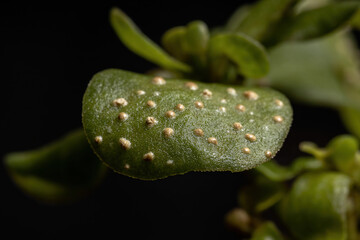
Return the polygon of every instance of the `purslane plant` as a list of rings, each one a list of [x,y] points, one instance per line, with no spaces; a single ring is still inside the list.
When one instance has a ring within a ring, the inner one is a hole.
[[[284,239],[274,220],[260,217],[262,212],[277,209],[284,222],[288,239],[357,239],[356,225],[357,215],[352,214],[348,201],[354,201],[360,173],[358,148],[355,137],[339,137],[324,150],[316,148],[313,144],[303,144],[302,149],[314,157],[296,159],[290,167],[279,166],[272,160],[283,144],[292,123],[292,108],[289,100],[335,108],[343,118],[345,124],[354,135],[360,137],[360,76],[357,56],[353,52],[356,48],[351,39],[349,27],[360,25],[359,3],[352,1],[338,1],[262,0],[252,5],[240,7],[224,26],[209,30],[203,21],[194,21],[184,26],[175,27],[165,32],[162,39],[164,49],[145,36],[126,14],[116,7],[110,10],[110,23],[123,44],[138,55],[159,66],[145,74],[134,73],[118,69],[108,69],[95,74],[84,93],[82,114],[83,128],[50,145],[35,151],[10,154],[4,159],[10,175],[20,188],[41,201],[50,202],[68,202],[77,199],[100,183],[106,168],[101,162],[114,171],[134,178],[153,180],[193,171],[224,171],[239,172],[251,169],[252,181],[241,190],[240,201],[242,209],[229,215],[228,223],[254,239],[266,239],[267,235],[275,239]],[[319,197],[311,198],[315,194]]]

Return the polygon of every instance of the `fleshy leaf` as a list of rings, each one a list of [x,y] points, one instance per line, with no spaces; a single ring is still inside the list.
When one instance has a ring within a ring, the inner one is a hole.
[[[225,26],[225,31],[234,32],[235,32],[239,25],[245,18],[248,14],[250,9],[251,9],[251,6],[247,5],[243,5],[241,6],[235,10],[235,11],[230,17],[227,22]]]
[[[336,168],[343,172],[347,173],[351,172],[354,168],[356,155],[358,151],[359,147],[359,144],[356,138],[349,135],[341,135],[336,137],[330,141],[327,147],[329,154],[328,152],[328,157],[332,163],[336,166]]]
[[[346,221],[347,201],[350,185],[350,180],[347,176],[340,173],[332,172],[315,172],[302,175],[295,181],[287,197],[281,203],[281,215],[284,223],[297,240],[345,240],[347,223]]]
[[[192,21],[194,22],[190,22],[187,26],[186,37],[186,43],[187,41],[186,47],[187,51],[192,54],[197,55],[203,55],[206,51],[209,38],[209,34],[207,25],[204,22],[200,21]]]
[[[295,159],[290,166],[282,166],[278,164],[273,160],[265,163],[257,167],[256,170],[265,176],[269,179],[277,182],[286,181],[291,179],[295,177],[299,174],[305,171],[310,171],[322,169],[324,166],[323,162],[315,158],[311,157],[300,157]]]
[[[170,56],[157,45],[144,35],[132,21],[127,15],[117,8],[112,8],[110,14],[110,20],[111,24],[121,41],[131,50],[135,53],[152,62],[167,69],[180,71],[185,72],[191,71],[191,68],[187,65],[175,59]]]
[[[235,63],[237,67],[238,72],[244,76],[248,78],[259,78],[267,74],[269,67],[269,62],[265,50],[261,44],[254,40],[242,34],[218,34],[210,39],[209,46],[209,52],[208,54],[210,63],[209,67],[210,71],[217,71],[219,58],[224,57],[224,56]]]
[[[356,85],[360,85],[360,78],[353,78],[349,79],[345,78],[348,74],[344,66],[344,62],[356,62],[357,58],[350,61],[347,52],[357,50],[350,48],[352,46],[348,44],[347,35],[341,34],[337,34],[329,37],[314,41],[307,42],[289,43],[279,46],[269,52],[269,56],[271,65],[266,84],[281,91],[294,101],[319,106],[335,107],[352,106],[360,108],[360,102],[352,100],[355,97],[349,98],[350,94],[346,91],[347,88],[356,89],[360,89]],[[358,71],[356,67],[352,69]],[[344,86],[351,85],[348,87]]]
[[[181,60],[185,62],[187,60],[188,56],[188,55],[185,49],[186,49],[186,27],[182,26],[178,26],[170,29],[163,34],[162,39],[162,44],[166,50],[176,58]]]
[[[360,110],[355,109],[351,108],[345,108],[345,107],[340,109],[340,115],[342,119],[343,122],[349,131],[360,139]]]
[[[66,203],[75,201],[84,196],[98,184],[104,175],[106,168],[93,152],[86,138],[82,129],[80,129],[69,134],[63,138],[55,142],[37,150],[22,152],[10,153],[5,158],[5,163],[10,175],[19,188],[20,188],[29,195],[42,202],[49,203]]]
[[[288,167],[279,165],[273,160],[268,162],[267,162],[257,167],[256,170],[269,179],[276,182],[281,181],[285,181],[290,179],[294,177],[295,175]]]
[[[251,240],[282,240],[284,239],[281,233],[274,223],[270,222],[266,222],[262,224],[254,231]]]
[[[273,36],[277,36],[277,42],[286,41],[292,41],[307,40],[316,38],[321,37],[332,32],[336,30],[340,27],[349,22],[358,9],[360,3],[356,2],[339,2],[337,3],[332,3],[320,8],[315,9],[306,11],[299,14],[288,21],[278,28],[277,27],[278,31],[274,32]]]
[[[273,27],[280,21],[290,6],[291,6],[300,0],[262,0],[253,5],[246,15],[239,24],[236,29],[236,31],[241,32],[259,41],[261,41],[267,35],[269,31],[273,32]]]
[[[285,194],[286,187],[285,187],[284,183],[279,182],[271,181],[266,177],[260,174],[256,174],[252,183],[244,186],[239,193],[238,198],[239,196],[239,205],[250,213],[257,214],[266,210],[273,206],[281,200]]]
[[[90,82],[83,99],[83,124],[88,138],[97,155],[109,166],[117,172],[140,179],[156,179],[192,171],[227,171],[238,172],[255,167],[273,157],[280,148],[289,130],[292,119],[292,110],[289,102],[283,95],[270,89],[242,87],[232,87],[228,85],[214,84],[207,84],[183,80],[154,78],[121,70],[111,69],[96,74]],[[103,140],[100,144],[95,141],[97,136],[101,136]]]

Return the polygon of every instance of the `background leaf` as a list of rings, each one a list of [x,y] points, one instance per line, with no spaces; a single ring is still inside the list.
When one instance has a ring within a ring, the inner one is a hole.
[[[186,72],[192,71],[188,65],[178,61],[170,56],[165,52],[158,46],[143,34],[131,20],[121,10],[117,8],[113,8],[110,13],[110,21],[113,28],[122,42],[131,50],[135,53],[150,61],[163,67],[172,70],[176,70]]]
[[[351,108],[347,108],[345,107],[340,109],[340,115],[342,119],[343,122],[349,131],[360,139],[360,110],[358,110]]]
[[[259,226],[254,232],[252,236],[251,240],[282,240],[284,239],[281,233],[274,223],[268,221]]]
[[[265,81],[271,86],[283,92],[294,101],[312,105],[339,108],[337,107],[350,106],[360,109],[360,101],[354,101],[360,94],[357,94],[360,82],[360,77],[356,74],[359,70],[354,66],[349,69],[349,65],[343,63],[352,62],[352,66],[358,60],[348,53],[355,51],[354,50],[348,35],[344,33],[338,33],[323,39],[309,42],[284,44],[275,48],[269,52],[270,66],[270,71],[268,77]],[[347,89],[352,89],[353,94],[349,94]]]
[[[259,41],[263,40],[269,32],[272,32],[275,25],[282,19],[289,8],[291,6],[300,0],[259,0],[248,10],[246,15],[241,18],[241,21],[237,20],[239,22],[237,27],[236,27],[235,31],[243,33]]]
[[[104,175],[106,168],[96,156],[91,149],[82,129],[78,129],[59,140],[37,150],[22,152],[10,153],[5,158],[5,164],[11,177],[18,186],[29,195],[42,202],[49,203],[62,203],[73,202],[84,196],[98,184]]]
[[[307,40],[321,37],[332,32],[345,24],[349,22],[352,17],[356,12],[358,10],[359,4],[358,2],[340,2],[336,3],[331,3],[322,7],[306,11],[299,14],[290,19],[281,26],[278,27],[276,32],[273,35],[275,36],[276,42],[288,41],[292,41]]]
[[[347,224],[346,220],[347,202],[351,180],[346,176],[340,173],[332,172],[317,173],[307,173],[299,177],[294,183],[288,195],[281,203],[281,215],[284,223],[292,233],[296,239],[317,240],[345,240],[347,235]]]
[[[244,76],[248,78],[259,78],[267,74],[269,68],[269,64],[266,52],[262,45],[256,41],[242,34],[218,34],[210,39],[208,56],[210,62],[209,67],[210,71],[217,71],[219,58],[223,57],[227,58],[236,64],[238,72]]]

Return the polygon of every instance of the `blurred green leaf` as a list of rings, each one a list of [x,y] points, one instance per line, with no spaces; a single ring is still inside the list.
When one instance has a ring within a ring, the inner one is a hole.
[[[343,107],[345,108],[341,108],[339,112],[343,122],[349,131],[360,139],[360,110],[358,110],[351,108],[347,108]]]
[[[284,223],[297,240],[347,240],[347,223],[346,219],[347,201],[351,181],[346,175],[334,172],[313,172],[307,173],[299,177],[294,183],[286,198],[282,200],[280,207],[281,216]]]
[[[190,53],[194,55],[204,55],[207,49],[207,47],[209,39],[209,33],[207,25],[202,21],[193,21],[188,24],[186,30],[186,50]]]
[[[341,135],[332,139],[327,146],[329,160],[336,166],[336,168],[345,173],[349,173],[350,172],[354,169],[355,165],[355,159],[359,148],[359,144],[356,138],[353,137],[349,135]]]
[[[286,189],[284,184],[280,182],[271,181],[266,177],[260,174],[255,174],[253,182],[246,185],[240,190],[238,197],[239,205],[250,213],[255,214],[262,212],[268,209],[273,206],[280,201],[285,194]]]
[[[339,2],[337,3],[331,3],[322,7],[311,10],[306,11],[299,14],[290,19],[281,26],[277,28],[276,32],[272,35],[275,36],[275,42],[307,40],[316,38],[321,37],[330,33],[349,22],[360,6],[358,2]]]
[[[260,225],[254,232],[252,236],[251,240],[282,240],[284,239],[281,233],[274,223],[269,221]]]
[[[75,201],[87,194],[96,186],[97,186],[104,175],[106,168],[93,152],[86,138],[82,129],[80,129],[71,133],[59,140],[37,150],[11,153],[5,156],[4,162],[10,175],[19,188],[20,188],[32,197],[42,202],[49,203],[66,203]]]
[[[357,11],[357,12],[351,20],[351,22],[352,26],[356,28],[358,30],[360,30],[360,10]]]
[[[350,99],[347,89],[358,89],[357,85],[360,83],[360,78],[355,74],[343,74],[350,72],[345,70],[344,62],[353,62],[358,61],[347,53],[356,51],[348,42],[348,35],[342,32],[320,40],[298,43],[290,43],[284,44],[275,48],[269,52],[269,56],[271,65],[266,84],[283,92],[294,101],[312,105],[332,107],[336,108],[346,106],[356,106],[360,107],[360,101],[355,101],[356,94]],[[351,72],[359,71],[356,67],[352,67]],[[345,78],[345,76],[353,76],[350,78]],[[345,84],[349,86],[345,89]]]
[[[328,154],[328,152],[326,149],[318,147],[315,143],[306,141],[299,143],[299,149],[303,152],[307,153],[315,157],[316,159],[324,161]]]
[[[292,172],[296,175],[297,175],[306,171],[314,171],[323,169],[326,167],[323,162],[318,160],[318,159],[311,157],[298,157],[300,158],[296,158],[292,163],[290,167]]]
[[[290,166],[282,166],[278,164],[273,160],[265,163],[259,166],[255,169],[270,180],[277,182],[286,181],[291,179],[295,177],[299,174],[305,171],[319,170],[324,168],[323,162],[315,158],[311,157],[299,157],[292,162]]]
[[[230,17],[225,25],[224,30],[230,32],[235,32],[238,27],[240,24],[248,14],[250,9],[251,9],[251,6],[247,5],[242,5],[235,10],[235,11]]]
[[[135,53],[152,62],[167,69],[180,71],[185,72],[190,72],[191,68],[187,65],[183,63],[178,61],[170,56],[165,52],[158,46],[143,34],[127,15],[117,8],[112,8],[110,14],[110,21],[113,28],[122,42],[131,50]]]
[[[241,32],[259,41],[261,41],[268,33],[273,31],[274,26],[281,20],[287,11],[289,7],[300,0],[262,0],[256,2],[249,10],[246,15],[242,17],[241,21],[239,21],[240,16],[236,19],[239,23],[236,29],[237,32]],[[241,14],[237,13],[237,15]]]
[[[295,176],[294,172],[290,170],[290,168],[277,164],[274,160],[269,161],[257,167],[256,170],[265,176],[269,179],[276,182],[289,180]]]
[[[210,39],[208,56],[210,62],[209,67],[210,71],[218,71],[218,61],[224,56],[235,63],[237,66],[239,73],[248,78],[259,78],[267,74],[269,69],[269,64],[267,55],[265,50],[261,44],[254,40],[242,34],[218,34]]]
[[[162,44],[167,51],[173,56],[178,59],[186,63],[188,55],[185,49],[186,49],[186,27],[182,26],[177,26],[179,27],[174,27],[165,32],[162,37]]]

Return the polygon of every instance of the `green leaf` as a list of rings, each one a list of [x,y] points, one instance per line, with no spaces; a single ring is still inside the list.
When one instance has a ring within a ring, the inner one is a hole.
[[[96,186],[97,186],[104,175],[106,168],[96,156],[91,149],[82,129],[72,132],[58,141],[43,147],[37,150],[11,153],[5,156],[4,162],[10,175],[19,188],[20,188],[30,196],[42,202],[55,204],[72,202],[78,200],[87,194]]]
[[[226,24],[224,29],[226,30],[224,31],[235,32],[238,27],[248,14],[250,9],[251,9],[251,6],[247,5],[241,5],[240,7],[236,9],[234,13],[231,15]]]
[[[325,164],[317,159],[312,157],[299,157],[294,160],[291,165],[291,171],[296,175],[297,175],[306,171],[314,171],[324,169],[326,168]]]
[[[227,58],[235,63],[238,69],[239,73],[248,78],[259,78],[267,74],[269,69],[269,62],[265,50],[261,44],[254,40],[242,34],[218,34],[210,39],[209,46],[209,50],[208,54],[210,63],[209,66],[210,71],[217,71],[218,65],[218,60],[225,56]]]
[[[328,153],[327,149],[319,148],[316,144],[312,142],[304,141],[299,144],[299,148],[300,150],[313,156],[317,159],[323,161],[324,161],[328,154]]]
[[[112,8],[110,14],[110,21],[113,28],[122,42],[131,50],[135,53],[152,62],[167,69],[180,71],[185,72],[190,72],[191,68],[187,65],[183,63],[178,61],[170,56],[165,52],[158,46],[143,34],[127,15],[117,8]]]
[[[350,180],[347,176],[340,173],[332,172],[315,172],[302,175],[295,181],[288,195],[281,203],[280,209],[283,222],[288,228],[295,238],[301,240],[345,240],[347,236],[346,230],[347,224],[346,220],[347,202],[350,185]]]
[[[156,179],[192,171],[228,171],[237,172],[249,169],[257,166],[271,158],[280,148],[289,130],[292,119],[292,109],[287,99],[281,94],[269,89],[242,87],[232,87],[228,85],[214,84],[207,84],[174,79],[166,80],[114,69],[109,69],[95,75],[88,86],[83,101],[83,124],[90,143],[100,158],[109,166],[117,172],[140,179]],[[96,136],[102,136],[103,142],[99,144],[94,140]]]
[[[305,171],[309,171],[318,170],[324,168],[323,162],[315,158],[311,157],[300,157],[295,159],[290,166],[282,166],[278,164],[273,160],[265,163],[257,167],[256,170],[266,177],[272,181],[278,182],[285,181],[289,180],[295,177],[299,174]]]
[[[250,213],[257,214],[266,210],[273,206],[281,200],[285,194],[286,189],[284,183],[279,182],[271,181],[266,177],[260,174],[255,174],[253,182],[249,183],[243,187],[239,193],[239,205]]]
[[[284,239],[281,233],[274,223],[269,221],[260,225],[254,232],[252,236],[251,240],[282,240]]]
[[[273,32],[273,28],[279,23],[289,8],[300,0],[261,0],[256,3],[248,12],[247,14],[242,20],[237,27],[235,31],[241,32],[259,41],[261,41],[269,32]]]
[[[306,11],[299,14],[288,21],[284,23],[284,25],[276,29],[279,30],[272,35],[276,36],[277,42],[286,41],[292,41],[307,40],[316,38],[321,37],[334,31],[343,26],[350,21],[352,17],[356,12],[358,10],[359,4],[358,2],[341,2],[337,3],[332,3],[320,8],[315,9]]]
[[[339,52],[338,43],[344,41],[344,34],[340,34],[314,41],[298,43],[290,43],[281,45],[269,52],[270,63],[271,63],[269,75],[267,79],[267,84],[274,88],[279,90],[285,94],[294,101],[317,106],[335,107],[346,106],[350,104],[360,104],[352,101],[350,103],[348,97],[343,87],[343,75],[340,74],[342,67],[343,58]]]
[[[187,26],[186,37],[186,49],[190,54],[197,55],[203,55],[207,49],[207,46],[209,38],[209,33],[207,25],[202,21],[192,21],[194,22],[190,22]]]
[[[327,146],[328,153],[328,157],[332,163],[336,166],[336,168],[343,172],[347,173],[351,172],[354,168],[356,156],[357,153],[359,148],[359,144],[356,138],[349,135],[340,135],[331,140],[330,142]]]
[[[356,14],[355,14],[351,20],[351,25],[357,29],[358,30],[360,30],[360,10],[358,10]]]
[[[282,166],[278,164],[273,160],[268,162],[267,162],[257,167],[256,170],[269,179],[276,182],[289,180],[295,176],[294,172],[290,170],[291,169],[285,166]]]
[[[178,59],[184,62],[186,62],[188,58],[188,54],[186,51],[186,27],[182,26],[178,26],[170,29],[163,34],[162,39],[162,44],[167,51],[173,56]]]
[[[358,110],[351,108],[341,108],[339,112],[342,120],[346,127],[349,131],[360,139],[360,110]]]

